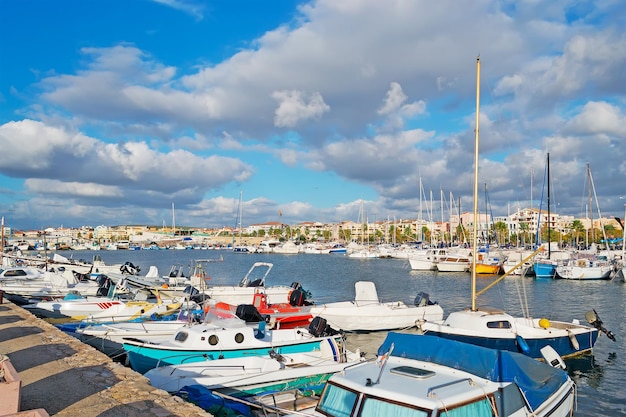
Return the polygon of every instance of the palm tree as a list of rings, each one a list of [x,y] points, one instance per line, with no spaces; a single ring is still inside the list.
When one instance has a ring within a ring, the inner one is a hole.
[[[585,232],[585,229],[583,223],[579,220],[574,220],[571,225],[571,229],[575,232],[575,239],[576,247],[578,247],[580,234]]]
[[[496,233],[496,235],[498,238],[498,244],[501,244],[500,245],[504,243],[504,238],[507,234],[508,229],[506,223],[499,221],[494,224],[494,228]]]
[[[524,222],[521,222],[519,225],[522,237],[522,245],[525,246],[525,241],[528,233],[529,227],[528,223]]]

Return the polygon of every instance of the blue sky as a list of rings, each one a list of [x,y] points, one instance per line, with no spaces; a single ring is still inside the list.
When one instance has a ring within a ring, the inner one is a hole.
[[[444,217],[448,216],[451,195],[466,210],[472,206],[476,57],[481,56],[480,185],[486,184],[494,216],[539,204],[547,153],[550,157],[553,211],[583,217],[590,207],[606,216],[623,216],[626,199],[626,122],[625,118],[626,62],[626,5],[618,1],[414,1],[388,0],[251,1],[107,0],[53,2],[21,0],[5,0],[0,3],[0,214],[10,227],[26,229],[64,226],[171,223],[174,202],[177,225],[212,226],[233,225],[243,193],[243,225],[281,220],[285,222],[357,220],[362,206],[370,220],[418,218],[421,196],[424,217],[442,218],[440,196],[444,195]],[[586,164],[590,166],[598,202],[589,199]]]

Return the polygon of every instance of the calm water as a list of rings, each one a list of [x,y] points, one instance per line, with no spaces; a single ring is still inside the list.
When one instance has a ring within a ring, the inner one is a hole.
[[[407,261],[396,259],[351,259],[341,255],[304,255],[237,254],[224,250],[146,251],[100,251],[96,253],[107,263],[120,263],[131,261],[146,273],[151,265],[156,265],[161,275],[167,274],[172,265],[179,264],[187,267],[193,259],[217,259],[221,254],[223,261],[212,264],[209,273],[213,285],[237,284],[256,261],[273,262],[274,267],[267,278],[266,285],[284,284],[289,285],[295,281],[311,292],[315,301],[319,303],[354,299],[354,282],[361,280],[376,282],[379,298],[384,301],[401,300],[411,304],[419,291],[429,293],[431,299],[440,303],[446,312],[470,307],[470,274],[451,274],[411,271]],[[575,416],[626,416],[626,392],[621,384],[626,382],[626,326],[624,322],[626,287],[623,283],[596,281],[535,280],[530,278],[508,277],[479,298],[478,304],[505,309],[510,314],[523,316],[521,300],[525,299],[531,316],[566,321],[577,319],[586,324],[585,311],[595,309],[608,329],[616,333],[617,341],[613,342],[601,333],[593,354],[566,361],[570,375],[578,386],[578,409]],[[384,333],[350,335],[348,339],[349,348],[373,354],[384,338]],[[90,259],[95,252],[74,252],[74,258]],[[478,289],[491,282],[492,278],[479,278]],[[73,252],[64,252],[63,256],[70,256]]]

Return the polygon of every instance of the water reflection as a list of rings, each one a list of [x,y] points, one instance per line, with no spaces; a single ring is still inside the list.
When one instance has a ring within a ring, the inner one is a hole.
[[[590,354],[586,354],[571,358],[566,359],[567,372],[577,385],[587,385],[596,389],[599,387],[604,377],[605,367],[615,362],[617,355],[614,353],[609,353],[608,357],[605,361],[600,360],[592,353]]]

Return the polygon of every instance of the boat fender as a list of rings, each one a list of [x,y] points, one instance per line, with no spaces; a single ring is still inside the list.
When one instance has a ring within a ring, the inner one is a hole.
[[[264,321],[260,321],[258,325],[257,332],[256,330],[255,337],[257,339],[263,339],[265,336],[266,332],[266,322]]]
[[[567,331],[568,335],[569,338],[573,348],[576,350],[580,350],[580,346],[578,340],[577,340],[575,335],[568,329]]]
[[[539,320],[539,326],[544,329],[546,329],[550,327],[550,322],[548,319],[544,318],[543,318]]]
[[[518,346],[524,354],[528,354],[530,350],[529,346],[525,339],[521,336],[520,335],[516,335],[516,341]]]

